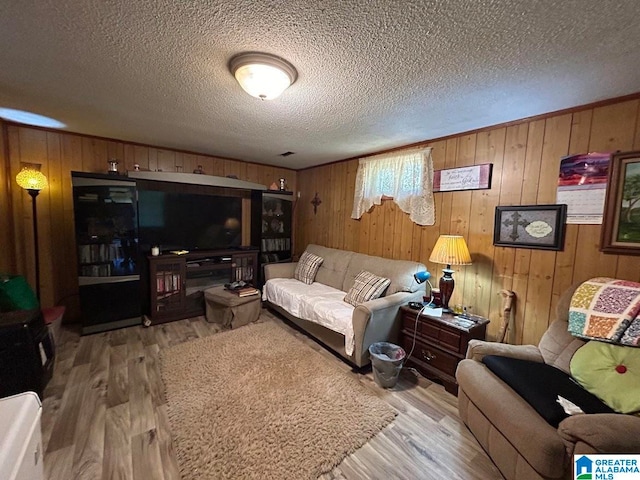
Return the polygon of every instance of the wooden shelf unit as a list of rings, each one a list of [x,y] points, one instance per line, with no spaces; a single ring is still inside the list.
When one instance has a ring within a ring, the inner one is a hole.
[[[150,307],[145,316],[145,325],[160,323],[203,315],[205,311],[203,291],[214,286],[241,280],[253,284],[258,265],[258,248],[201,251],[180,255],[167,253],[157,256],[148,256],[149,268],[149,277]]]

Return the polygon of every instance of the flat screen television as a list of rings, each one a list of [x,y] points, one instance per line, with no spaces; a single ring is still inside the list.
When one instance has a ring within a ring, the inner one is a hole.
[[[138,203],[139,241],[142,252],[147,251],[156,244],[162,250],[211,250],[224,249],[241,246],[242,199],[239,197],[216,195],[168,192],[152,190],[138,190]]]

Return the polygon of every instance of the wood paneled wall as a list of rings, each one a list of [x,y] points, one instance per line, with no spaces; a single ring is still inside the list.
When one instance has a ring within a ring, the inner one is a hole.
[[[627,100],[607,105],[494,128],[424,144],[433,147],[434,169],[440,169],[486,163],[493,163],[492,188],[488,190],[436,193],[436,222],[435,226],[421,227],[411,222],[392,200],[385,200],[381,206],[375,206],[359,220],[351,220],[357,159],[298,171],[298,188],[302,194],[296,206],[296,252],[301,253],[308,242],[397,259],[410,259],[426,263],[436,282],[441,275],[441,266],[426,262],[439,234],[461,234],[467,239],[474,265],[456,268],[456,286],[451,304],[472,305],[474,313],[490,317],[489,337],[494,337],[498,329],[502,306],[501,289],[515,290],[517,297],[515,320],[510,339],[510,343],[537,343],[555,314],[555,306],[561,293],[573,283],[597,276],[607,276],[640,281],[640,257],[611,255],[599,253],[600,225],[568,225],[564,250],[559,252],[492,246],[494,209],[498,205],[541,204],[555,203],[556,186],[561,156],[596,151],[625,151],[640,149],[639,100]],[[322,201],[314,215],[311,201],[316,192]]]
[[[41,303],[46,306],[63,303],[69,307],[68,318],[78,319],[78,299],[77,266],[74,230],[73,203],[70,171],[106,173],[108,158],[118,158],[120,171],[132,170],[135,163],[140,164],[140,169],[191,172],[201,164],[205,174],[220,176],[236,175],[239,179],[263,184],[268,186],[283,176],[291,190],[296,190],[296,172],[292,170],[177,151],[51,130],[32,128],[1,122],[2,134],[0,138],[0,220],[0,272],[25,275],[31,285],[35,284],[31,198],[14,181],[22,162],[41,164],[50,185],[37,196],[37,209],[40,255]]]

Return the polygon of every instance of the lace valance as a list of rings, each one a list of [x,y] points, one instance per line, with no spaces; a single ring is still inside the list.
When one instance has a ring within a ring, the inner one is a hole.
[[[391,197],[403,212],[408,213],[412,221],[420,225],[433,225],[435,221],[435,210],[433,196],[433,163],[431,155],[431,147],[416,150],[400,151],[360,159],[356,179],[354,205],[351,218],[358,219],[374,205],[380,205],[383,196]]]

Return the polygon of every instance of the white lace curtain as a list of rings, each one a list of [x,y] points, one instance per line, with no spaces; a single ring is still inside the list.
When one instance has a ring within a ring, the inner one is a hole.
[[[420,225],[433,225],[435,221],[435,210],[433,196],[433,164],[430,147],[418,150],[400,151],[360,159],[357,173],[354,200],[354,205],[351,218],[358,219],[374,205],[380,205],[382,196],[392,197],[401,210],[409,214],[411,220]]]

